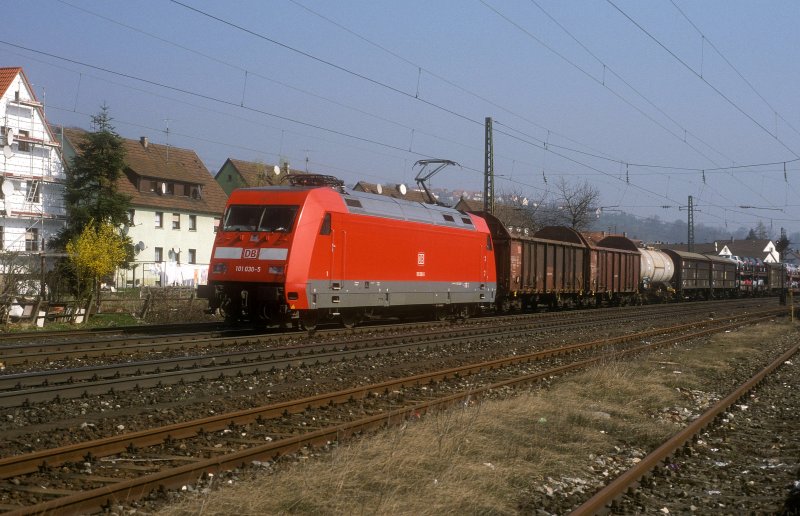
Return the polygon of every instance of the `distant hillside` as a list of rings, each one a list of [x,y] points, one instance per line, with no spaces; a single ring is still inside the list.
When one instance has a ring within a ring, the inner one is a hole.
[[[605,212],[593,224],[592,229],[598,231],[607,231],[621,233],[625,233],[629,238],[642,240],[646,242],[686,243],[688,238],[686,220],[675,220],[671,222],[662,220],[657,216],[645,218],[637,217],[623,212],[617,213],[609,213]],[[730,238],[743,239],[748,235],[749,228],[740,227],[736,229],[730,228],[726,229],[699,224],[695,224],[695,242],[708,242]]]

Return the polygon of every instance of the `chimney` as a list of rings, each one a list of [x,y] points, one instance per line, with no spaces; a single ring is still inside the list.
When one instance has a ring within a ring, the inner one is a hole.
[[[148,139],[146,136],[142,136],[141,138],[140,136],[140,142],[143,147],[143,148],[147,149],[148,147]]]

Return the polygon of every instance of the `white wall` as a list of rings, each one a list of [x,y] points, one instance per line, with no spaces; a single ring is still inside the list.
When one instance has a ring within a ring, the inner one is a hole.
[[[182,284],[190,284],[205,283],[215,235],[214,231],[215,217],[196,213],[196,230],[189,230],[189,212],[163,211],[163,227],[155,228],[155,215],[158,210],[149,208],[134,208],[134,224],[128,228],[128,235],[134,244],[143,243],[144,247],[135,253],[136,262],[140,264],[138,278],[144,278],[145,284],[155,284],[156,278],[160,275],[162,285],[177,283]],[[173,213],[180,213],[180,229],[172,229]],[[162,264],[154,264],[156,259],[155,250],[158,246],[163,249]],[[189,264],[189,249],[194,249],[196,253],[195,265]],[[175,250],[180,250],[180,254],[176,256]]]
[[[53,237],[64,225],[65,209],[63,200],[64,190],[63,181],[65,177],[60,154],[57,146],[59,142],[51,139],[40,110],[24,102],[33,102],[33,96],[19,75],[0,99],[0,125],[12,128],[15,136],[13,143],[9,146],[10,156],[6,156],[7,151],[0,152],[0,175],[7,184],[5,197],[0,204],[0,225],[4,227],[3,249],[25,252],[25,228],[33,227],[39,229],[39,241]],[[37,202],[28,202],[27,197],[34,180],[39,181],[40,194]],[[16,139],[24,129],[29,137],[44,142],[27,144]],[[6,136],[0,136],[0,142],[6,147]],[[16,102],[16,91],[22,104]]]

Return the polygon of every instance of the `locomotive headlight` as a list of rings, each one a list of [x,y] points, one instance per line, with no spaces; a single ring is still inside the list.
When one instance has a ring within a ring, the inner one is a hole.
[[[285,267],[282,265],[272,265],[274,266],[269,266],[268,271],[271,274],[284,274]]]
[[[223,262],[220,262],[215,264],[213,268],[213,272],[216,273],[223,274],[227,272],[227,264]]]

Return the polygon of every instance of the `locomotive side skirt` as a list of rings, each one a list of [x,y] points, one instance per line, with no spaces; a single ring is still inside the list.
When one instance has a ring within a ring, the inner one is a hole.
[[[365,307],[385,307],[407,305],[431,305],[463,303],[494,303],[496,283],[444,282],[424,282],[353,280],[343,280],[332,285],[329,281],[309,280],[306,292],[310,308]]]

